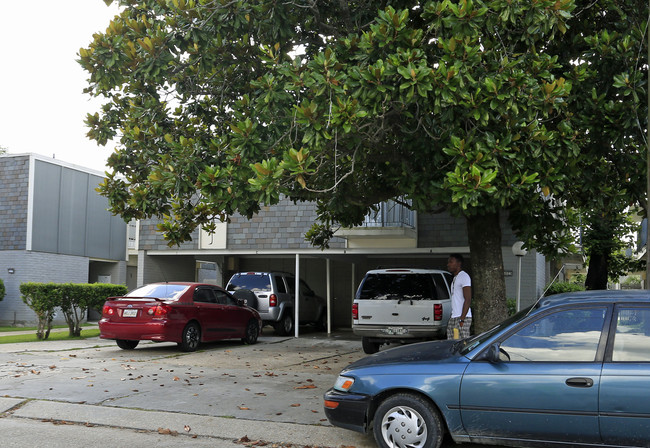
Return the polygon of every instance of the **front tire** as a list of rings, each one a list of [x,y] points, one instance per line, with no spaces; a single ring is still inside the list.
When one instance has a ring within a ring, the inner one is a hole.
[[[407,393],[401,393],[390,397],[380,404],[375,414],[373,428],[375,440],[380,448],[440,448],[443,438],[443,427],[440,415],[433,405],[420,396]]]
[[[187,324],[182,333],[182,340],[178,344],[181,349],[186,352],[192,352],[196,350],[200,342],[201,334],[199,325],[195,322],[191,322]]]
[[[242,343],[243,342],[248,345],[256,344],[259,334],[259,327],[257,321],[254,319],[250,319],[247,325],[245,335],[242,339]]]
[[[282,336],[287,336],[292,334],[294,329],[294,320],[291,314],[291,310],[285,312],[280,321],[277,322],[274,326],[276,333]]]
[[[123,349],[124,350],[132,350],[136,348],[139,343],[139,340],[125,340],[117,339],[116,342],[119,348]]]

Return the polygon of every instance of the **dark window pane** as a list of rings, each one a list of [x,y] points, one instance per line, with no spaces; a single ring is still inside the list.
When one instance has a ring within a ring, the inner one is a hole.
[[[267,274],[261,274],[259,275],[235,275],[230,281],[228,288],[229,291],[235,291],[241,289],[246,289],[259,292],[271,291],[271,285],[270,276]]]
[[[287,291],[284,281],[283,277],[277,275],[273,278],[275,278],[276,287],[277,289],[277,293],[286,293]]]
[[[364,282],[359,298],[364,299],[387,300],[391,299],[408,300],[435,299],[432,279],[429,274],[368,274]]]
[[[210,303],[214,303],[216,302],[214,294],[212,290],[208,288],[202,287],[195,290],[193,299],[195,302]]]

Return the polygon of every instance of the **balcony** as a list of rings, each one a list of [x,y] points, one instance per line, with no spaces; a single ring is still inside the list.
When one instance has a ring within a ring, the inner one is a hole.
[[[363,224],[359,227],[339,229],[334,235],[348,239],[348,247],[416,247],[417,239],[416,224],[416,213],[405,205],[405,201],[397,202],[390,200],[379,204],[379,210],[366,216]]]

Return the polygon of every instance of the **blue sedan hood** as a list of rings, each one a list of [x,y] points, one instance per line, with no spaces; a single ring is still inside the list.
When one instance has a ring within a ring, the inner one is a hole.
[[[455,356],[454,344],[458,342],[453,340],[443,340],[439,341],[435,341],[410,344],[387,350],[368,356],[349,365],[345,370],[370,366],[393,364],[397,363],[401,364],[406,362],[413,363],[444,360]]]

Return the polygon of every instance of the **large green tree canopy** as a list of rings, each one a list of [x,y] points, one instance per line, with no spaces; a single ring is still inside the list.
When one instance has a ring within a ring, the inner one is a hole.
[[[561,205],[549,195],[564,190],[580,153],[581,134],[575,130],[568,104],[573,84],[565,79],[560,46],[552,45],[570,29],[574,0],[411,1],[405,0],[300,0],[288,2],[264,0],[120,0],[123,12],[86,48],[80,50],[80,63],[90,73],[88,92],[106,99],[101,111],[88,117],[89,136],[103,144],[111,140],[118,146],[108,161],[109,174],[100,191],[109,199],[112,210],[126,218],[162,217],[161,229],[171,245],[186,240],[194,229],[238,213],[251,217],[264,204],[275,204],[281,196],[316,202],[322,223],[308,234],[316,244],[326,245],[333,225],[356,225],[380,201],[400,197],[418,211],[446,210],[467,218],[474,277],[474,296],[482,314],[475,320],[480,331],[505,315],[505,289],[501,256],[499,211],[507,211],[518,228],[530,230],[530,223],[548,223],[553,230],[534,234],[539,248],[554,248],[570,239],[569,232],[558,227]]]

